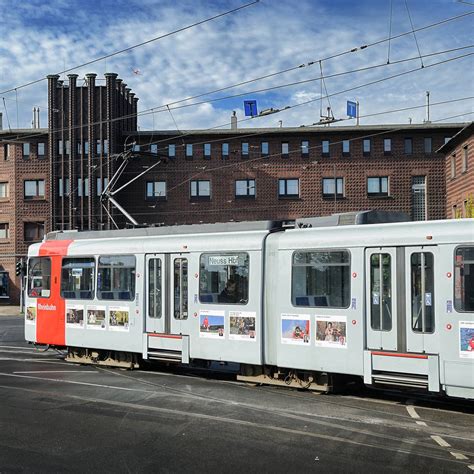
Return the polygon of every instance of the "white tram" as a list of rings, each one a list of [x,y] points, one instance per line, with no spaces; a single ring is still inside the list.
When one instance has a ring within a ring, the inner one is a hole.
[[[49,234],[43,242],[30,246],[25,301],[25,336],[28,341],[68,348],[68,361],[135,367],[142,359],[201,365],[219,361],[239,363],[241,380],[288,385],[327,390],[338,376],[355,376],[366,383],[416,387],[453,396],[474,399],[474,219],[421,222],[400,222],[365,225],[346,225],[349,216],[337,215],[327,219],[305,219],[290,228],[271,222],[233,223],[90,232],[57,232]]]

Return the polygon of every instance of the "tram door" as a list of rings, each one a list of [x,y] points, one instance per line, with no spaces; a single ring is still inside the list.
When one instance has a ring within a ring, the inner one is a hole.
[[[397,344],[398,340],[397,291],[397,248],[390,248],[380,247],[378,248],[371,248],[366,250],[366,307],[367,349],[374,349],[392,351],[400,350]]]
[[[406,274],[405,279],[406,331],[407,351],[421,353],[437,353],[439,349],[436,331],[436,311],[435,298],[437,294],[435,279],[438,253],[436,246],[423,246],[419,247],[406,247],[405,252],[405,262]]]
[[[146,267],[146,331],[163,334],[181,334],[181,321],[188,319],[188,259],[186,255],[176,254],[148,254],[145,261]]]

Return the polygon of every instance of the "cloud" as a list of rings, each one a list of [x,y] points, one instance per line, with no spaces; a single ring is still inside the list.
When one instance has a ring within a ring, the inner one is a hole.
[[[358,2],[302,0],[298,2],[261,2],[255,6],[113,57],[76,71],[82,77],[88,72],[97,72],[100,79],[105,71],[115,71],[139,97],[139,110],[148,109],[314,61],[313,65],[213,94],[195,100],[217,99],[244,92],[243,96],[175,110],[172,115],[180,128],[206,128],[228,122],[233,109],[243,116],[243,99],[250,98],[258,100],[260,109],[293,105],[312,100],[308,105],[289,109],[280,114],[245,122],[242,126],[277,126],[280,119],[286,125],[309,124],[319,120],[320,81],[259,93],[250,91],[318,77],[321,71],[318,60],[387,37],[389,23],[388,8],[375,0]],[[0,88],[4,90],[144,41],[242,4],[236,0],[225,2],[153,0],[102,0],[81,2],[81,6],[67,0],[15,2],[11,0],[0,0],[0,5],[4,13],[2,43],[9,46],[0,49]],[[424,103],[425,90],[430,90],[433,102],[471,95],[473,60],[468,58],[333,96],[330,101],[335,115],[345,118],[345,100],[359,99],[362,113],[372,113]],[[471,43],[472,20],[466,19],[417,33],[420,51],[424,54]],[[328,75],[372,65],[386,64],[388,57],[388,42],[322,62],[323,74]],[[330,95],[418,66],[419,60],[404,64],[395,64],[363,72],[326,79],[326,86]],[[460,5],[435,2],[413,2],[411,14],[416,27],[467,11]],[[43,124],[46,124],[46,81],[18,91],[19,127],[28,127],[31,120],[31,107],[40,105],[43,111]],[[419,55],[413,35],[390,41],[390,61]],[[139,124],[143,129],[176,127],[168,111],[140,117]],[[394,1],[392,35],[411,30],[403,2]],[[472,110],[472,104],[460,102],[433,109],[438,118]],[[368,117],[365,123],[407,122],[405,113]],[[5,94],[11,125],[16,126],[16,93]],[[409,113],[417,122],[423,119],[422,109]],[[424,59],[426,66],[448,56]],[[135,75],[132,69],[140,69],[141,75]]]

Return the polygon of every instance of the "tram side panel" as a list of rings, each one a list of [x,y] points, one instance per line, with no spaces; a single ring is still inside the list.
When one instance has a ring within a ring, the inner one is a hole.
[[[211,252],[193,253],[189,255],[190,266],[189,295],[189,318],[182,322],[183,334],[190,334],[190,358],[261,365],[262,361],[262,250],[244,250],[234,243],[234,247]],[[227,296],[225,278],[242,287],[246,286],[245,297],[234,299],[232,295]]]
[[[444,270],[440,276],[443,280],[438,307],[440,311],[439,325],[440,329],[440,380],[447,395],[466,398],[474,398],[474,246],[472,242],[464,244],[442,246],[440,257],[443,263],[442,269]]]
[[[266,326],[266,363],[280,367],[343,374],[363,375],[364,319],[364,299],[363,286],[364,264],[363,249],[356,248],[330,247],[313,244],[311,240],[311,231],[299,231],[297,239],[289,232],[284,235],[275,235],[267,249],[267,275],[265,328]]]

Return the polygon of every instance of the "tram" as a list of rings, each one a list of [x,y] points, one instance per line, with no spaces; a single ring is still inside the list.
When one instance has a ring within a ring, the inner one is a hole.
[[[420,389],[449,396],[474,399],[474,219],[415,222],[378,222],[377,213],[371,212],[298,220],[290,225],[282,222],[249,222],[81,232],[71,231],[49,233],[42,242],[30,246],[25,295],[25,338],[29,342],[68,349],[68,361],[133,368],[145,361],[209,366],[213,362],[240,364],[239,379],[251,382],[287,385],[327,391],[338,381],[358,379],[367,385],[379,384]]]

